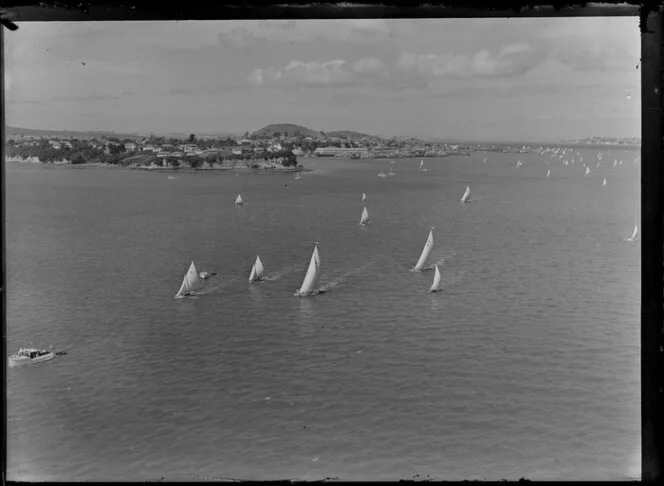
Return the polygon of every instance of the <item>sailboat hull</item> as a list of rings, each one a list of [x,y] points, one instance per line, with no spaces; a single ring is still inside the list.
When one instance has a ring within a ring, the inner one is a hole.
[[[295,292],[294,296],[299,297],[315,296],[318,295],[326,293],[326,291],[324,290],[314,290],[316,291],[302,292],[298,292],[300,291]]]

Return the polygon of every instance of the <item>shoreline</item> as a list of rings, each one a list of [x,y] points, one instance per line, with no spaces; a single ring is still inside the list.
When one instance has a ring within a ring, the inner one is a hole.
[[[42,162],[38,160],[30,159],[11,158],[6,157],[5,162],[10,163],[39,165],[45,167],[67,167],[79,169],[89,167],[131,170],[137,170],[151,172],[166,172],[171,173],[180,172],[191,173],[211,171],[245,172],[278,173],[289,173],[312,172],[316,169],[301,167],[285,167],[271,166],[254,168],[250,167],[230,167],[212,166],[195,168],[185,167],[136,166],[132,165],[124,166],[117,164],[111,164],[100,162],[94,162],[82,164],[72,164],[68,161],[48,162]]]

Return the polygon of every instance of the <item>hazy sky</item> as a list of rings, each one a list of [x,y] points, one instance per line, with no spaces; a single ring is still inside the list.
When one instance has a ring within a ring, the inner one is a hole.
[[[637,18],[587,18],[391,20],[384,19],[288,21],[20,23],[17,32],[6,31],[7,124],[26,128],[201,133],[254,131],[270,123],[293,123],[324,131],[348,129],[379,135],[420,135],[493,140],[548,140],[594,136],[640,136],[640,42]]]

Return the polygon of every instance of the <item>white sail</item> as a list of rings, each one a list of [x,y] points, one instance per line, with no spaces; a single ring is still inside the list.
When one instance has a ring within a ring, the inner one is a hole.
[[[607,182],[606,178],[603,179],[603,184],[601,185],[606,186]]]
[[[435,271],[433,283],[429,291],[432,292],[439,290],[440,285],[441,277],[438,265],[435,265]]]
[[[432,249],[434,244],[433,231],[434,228],[432,226],[430,232],[420,257],[417,263],[413,269],[417,271],[421,270],[427,259]]]
[[[420,170],[422,169],[424,164],[424,160],[421,160],[419,168]]]
[[[181,287],[175,297],[182,297],[188,295],[193,291],[200,289],[203,285],[196,270],[193,260],[188,271],[185,275]]]
[[[361,215],[360,223],[358,224],[363,225],[364,225],[368,224],[369,220],[369,214],[366,206],[365,206]]]
[[[362,196],[362,203],[364,203],[366,201],[367,197],[365,193],[363,193]]]
[[[467,186],[465,191],[461,199],[461,202],[464,203],[467,201],[470,196],[471,193],[470,188],[471,187]]]
[[[484,158],[483,161],[483,163],[486,163],[487,162],[487,158]]]
[[[320,267],[321,263],[318,251],[318,242],[316,242],[307,272],[300,288],[296,295],[303,296],[311,294],[318,282],[320,275]]]
[[[633,232],[630,238],[628,238],[628,241],[633,241],[636,239],[638,232],[638,225],[635,225]]]
[[[238,206],[243,205],[243,199],[241,194],[238,194],[238,195],[235,201],[235,205]]]
[[[590,167],[586,167],[585,174],[583,175],[588,176],[590,173]]]
[[[547,179],[551,174],[551,170],[549,168],[546,175]]]
[[[519,160],[518,159],[516,166],[516,168],[520,168],[522,164],[523,163]]]
[[[261,280],[263,276],[264,270],[262,263],[258,254],[256,260],[252,267],[249,278],[249,282]]]

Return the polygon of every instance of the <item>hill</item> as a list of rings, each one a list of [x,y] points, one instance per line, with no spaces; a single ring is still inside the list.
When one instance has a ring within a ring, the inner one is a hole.
[[[269,138],[283,136],[289,137],[294,136],[310,137],[315,139],[319,139],[324,137],[322,133],[299,125],[282,123],[280,124],[271,124],[264,127],[263,128],[252,133],[250,137],[263,138]]]
[[[350,139],[352,140],[365,138],[374,139],[379,139],[380,137],[375,136],[353,131],[333,131],[329,132],[325,132],[328,136],[337,138]]]

